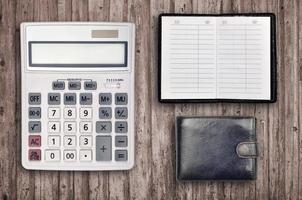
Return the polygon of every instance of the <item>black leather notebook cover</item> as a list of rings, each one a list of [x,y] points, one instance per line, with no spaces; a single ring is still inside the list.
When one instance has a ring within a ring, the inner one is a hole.
[[[249,180],[256,179],[256,167],[257,147],[256,143],[255,118],[249,117],[177,117],[176,122],[176,164],[177,180]]]
[[[159,49],[158,54],[158,86],[159,84],[158,91],[158,98],[159,102],[164,103],[199,103],[208,102],[212,103],[223,102],[233,102],[256,103],[272,103],[276,102],[277,98],[277,62],[276,39],[276,19],[275,14],[271,13],[240,13],[232,14],[234,13],[226,14],[189,14],[167,13],[163,13],[159,15],[158,22],[159,26],[158,33],[158,45]],[[164,27],[162,27],[162,19],[165,17],[245,17],[243,16],[249,17],[247,16],[256,17],[270,17],[271,21],[270,30],[271,35],[270,36],[270,45],[271,51],[270,60],[271,64],[270,69],[271,72],[270,77],[270,94],[271,98],[269,100],[253,99],[233,99],[228,98],[226,99],[222,98],[200,99],[190,99],[186,98],[178,99],[172,98],[174,99],[167,99],[162,96],[163,92],[162,83],[162,67],[163,69],[162,62],[162,46],[163,40],[162,35],[162,31]]]

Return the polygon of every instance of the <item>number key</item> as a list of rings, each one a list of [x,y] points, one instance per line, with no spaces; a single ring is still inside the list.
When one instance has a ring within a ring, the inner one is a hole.
[[[65,136],[64,139],[64,146],[67,147],[75,147],[76,145],[76,137],[74,136]]]
[[[53,119],[59,119],[61,115],[60,108],[56,107],[52,107],[54,108],[49,108],[48,111],[48,118]]]
[[[76,150],[65,150],[64,153],[64,160],[67,161],[76,161]]]
[[[48,122],[48,132],[51,133],[59,133],[60,131],[60,122]]]
[[[60,150],[45,150],[45,160],[48,161],[60,161]]]
[[[91,147],[92,145],[92,136],[80,136],[80,146],[83,147]]]
[[[90,122],[80,122],[80,132],[83,133],[91,133],[92,131],[92,123]]]
[[[75,119],[76,117],[76,108],[65,108],[64,111],[64,118],[67,119]]]
[[[60,147],[60,136],[49,136],[48,139],[48,146],[51,147],[56,148]]]
[[[75,133],[76,131],[76,122],[65,122],[64,125],[64,132],[67,133]]]
[[[92,117],[92,108],[80,108],[80,118],[83,119],[91,119]]]

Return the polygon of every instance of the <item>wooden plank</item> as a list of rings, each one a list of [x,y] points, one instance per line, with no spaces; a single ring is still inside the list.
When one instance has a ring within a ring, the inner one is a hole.
[[[295,44],[299,43],[298,42],[297,25],[297,18],[296,1],[284,1],[284,26],[285,30],[284,37],[285,44],[284,53],[284,60],[286,64],[285,73],[285,103],[284,107],[285,121],[284,127],[285,137],[285,172],[285,195],[286,199],[297,199],[298,195],[298,166],[298,133],[297,129],[298,125],[298,93],[295,91],[298,91],[298,82],[299,78],[297,68],[297,47]]]
[[[58,190],[59,175],[58,172],[42,171],[36,171],[35,174],[35,194],[34,198],[37,199],[58,198],[59,191]],[[47,0],[43,0],[39,1],[34,1],[34,5],[33,3],[34,8],[33,17],[34,21],[56,21],[57,19],[57,10],[58,12],[57,4],[55,1]]]
[[[283,22],[284,12],[282,2],[278,1],[274,1],[268,4],[270,5],[269,10],[276,13],[277,35],[277,61],[278,65],[277,70],[278,92],[278,99],[277,103],[269,105],[269,156],[269,199],[285,199],[285,190],[284,183],[285,185],[284,166],[284,148],[285,150],[284,141],[284,119],[283,110],[285,90],[284,85],[284,69],[285,71],[283,53],[284,40],[284,29]]]
[[[117,172],[110,172],[109,175],[109,191],[115,191],[109,193],[109,199],[129,199],[129,190],[130,192],[129,185],[129,175],[128,171],[119,171]],[[109,19],[110,21],[119,22],[123,21],[123,19],[124,3],[119,0],[111,0],[110,3],[110,9],[109,11],[110,15]]]
[[[90,0],[88,1],[88,5],[89,17],[88,15],[89,21],[108,21],[110,14],[110,1],[108,0]]]
[[[152,179],[151,170],[152,160],[151,133],[151,117],[150,119],[151,107],[150,102],[151,98],[149,92],[151,87],[150,84],[150,60],[149,58],[150,54],[149,50],[150,46],[150,29],[149,25],[150,17],[150,5],[146,1],[140,0],[128,0],[128,20],[136,24],[136,35],[135,76],[135,90],[136,94],[135,113],[135,165],[133,169],[129,172],[130,190],[130,195],[131,199],[147,199],[152,197],[151,184]]]
[[[193,184],[193,195],[194,199],[200,199],[204,197],[207,199],[217,199],[221,197],[223,189],[223,183],[217,182],[210,181],[203,183]],[[221,12],[222,8],[221,9],[222,1],[217,1],[207,0],[202,2],[198,1],[197,2],[196,4],[198,13],[211,14],[217,14]],[[221,104],[210,104],[206,103],[208,104],[202,104],[202,106],[196,106],[197,113],[195,114],[198,116],[215,116],[219,115],[220,107],[221,109]],[[194,6],[193,9],[194,11]]]
[[[298,15],[297,18],[297,23],[298,43],[298,63],[297,68],[299,76],[299,90],[298,88],[299,101],[298,106],[299,104],[299,123],[298,127],[299,135],[299,163],[298,184],[298,199],[302,199],[302,152],[302,130],[301,132],[302,125],[301,127],[302,121],[302,115],[301,117],[302,109],[302,83],[302,36],[301,32],[302,30],[302,5],[301,1],[298,1],[297,10]]]
[[[87,21],[88,19],[88,0],[72,0],[72,21]]]
[[[58,0],[58,20],[61,21],[71,21],[72,19],[72,0]]]
[[[58,195],[61,200],[74,198],[74,188],[73,184],[74,180],[73,172],[68,172],[62,171],[64,172],[59,172],[59,184],[58,182],[59,193]],[[58,20],[61,21],[71,21],[72,19],[72,0],[58,0]]]
[[[24,169],[21,165],[21,134],[20,136],[21,130],[21,82],[16,80],[21,80],[21,70],[20,65],[21,67],[20,50],[20,39],[19,41],[20,35],[20,22],[33,21],[33,0],[16,0],[16,33],[15,38],[16,46],[15,50],[16,54],[15,58],[16,62],[15,71],[16,69],[15,83],[16,81],[16,124],[15,124],[17,136],[17,158],[18,162],[17,169],[17,190],[16,194],[18,199],[27,200],[33,199],[35,190],[34,186],[35,176],[34,178],[35,172],[33,171],[29,171]]]
[[[176,198],[179,199],[192,199],[193,197],[193,187],[192,189],[193,183],[179,182],[176,185]],[[196,106],[195,106],[192,104],[176,104],[175,107],[175,117],[185,115],[196,115]],[[192,2],[188,0],[184,0],[186,1],[175,1],[174,8],[175,13],[191,13],[193,10],[192,6],[193,6]]]
[[[242,112],[240,113],[244,116],[252,116],[256,117],[257,121],[256,123],[256,127],[258,146],[261,151],[259,151],[259,156],[257,160],[257,181],[246,182],[244,190],[244,199],[263,199],[268,198],[266,193],[268,186],[268,181],[267,177],[268,171],[267,157],[268,151],[267,152],[268,140],[268,136],[267,131],[268,125],[267,120],[268,122],[268,104],[255,104],[257,105],[249,104],[242,104],[241,107]],[[262,1],[254,0],[251,1],[245,2],[239,7],[241,8],[240,12],[248,13],[259,12],[267,12],[267,2],[264,0]]]
[[[223,116],[235,116],[240,115],[241,111],[240,110],[240,104],[233,104],[221,103],[219,106],[219,114]],[[232,183],[230,182],[223,182],[222,184],[222,188],[219,195],[221,199],[232,199],[232,193],[231,195],[232,187]],[[234,8],[233,1],[231,0],[227,0],[229,1],[225,1],[221,2],[220,9],[222,13],[232,13]]]
[[[16,92],[15,71],[16,73],[15,64],[15,49],[16,45],[15,40],[15,14],[16,8],[13,1],[0,1],[0,92],[2,96],[0,100],[0,131],[1,129],[0,140],[1,147],[0,156],[0,188],[1,198],[6,199],[13,199],[17,198],[16,193],[17,188],[16,167],[18,163],[17,160],[17,154],[15,146],[19,135],[15,132],[19,130],[15,127],[15,122],[17,118],[16,114]]]
[[[250,181],[250,182],[247,181],[242,184],[237,182],[233,182],[229,183],[227,182],[226,181],[224,190],[227,196],[227,199],[253,199],[254,197],[253,195],[249,195],[247,194],[250,190],[254,192],[254,187],[255,183],[254,181]],[[225,113],[226,116],[231,116],[235,115],[240,116],[253,116],[254,114],[254,107],[256,107],[252,104],[239,104],[235,103],[237,104],[230,104],[232,105],[224,104],[223,105],[223,109],[222,113]],[[238,13],[251,12],[251,0],[242,2],[244,1],[237,0],[239,1],[231,1],[229,6],[228,7],[231,11],[231,13]],[[229,108],[231,110],[228,112]]]
[[[58,199],[191,199],[297,199],[302,198],[302,163],[302,137],[300,129],[302,108],[301,107],[302,78],[301,67],[302,44],[301,33],[302,3],[298,1],[250,0],[246,1],[234,0],[208,0],[204,1],[190,0],[151,1],[135,0],[123,1],[111,0],[0,0],[0,92],[5,98],[0,99],[0,142],[2,146],[0,153],[0,196],[4,199]],[[30,171],[25,170],[21,167],[20,128],[20,79],[19,24],[24,21],[57,21],[65,21],[131,21],[136,23],[136,91],[137,95],[136,118],[136,164],[133,170],[126,172],[62,172]],[[157,17],[160,12],[201,13],[240,12],[264,12],[268,11],[276,13],[277,17],[278,85],[278,101],[274,104],[230,104],[226,103],[214,104],[159,104],[157,99]],[[246,183],[223,182],[179,183],[175,181],[174,118],[178,115],[249,115],[256,116],[258,120],[257,128],[259,145],[261,150],[258,162],[258,178],[256,182]],[[17,137],[17,148],[14,144]]]
[[[89,173],[87,172],[74,172],[73,175],[73,188],[68,190],[73,191],[73,198],[76,199],[82,200],[87,199],[89,199],[89,186],[88,182],[89,178]],[[72,8],[71,17],[72,21],[87,21],[88,19],[88,0],[79,0],[81,1],[76,0],[72,0],[72,3],[71,8]]]
[[[156,1],[152,0],[150,6],[151,17],[150,20],[150,44],[152,44],[150,48],[150,63],[151,69],[150,73],[151,77],[151,89],[150,93],[151,97],[151,115],[152,123],[151,121],[152,153],[152,190],[154,193],[154,198],[159,199],[175,199],[175,185],[176,181],[175,176],[175,164],[174,125],[174,105],[162,104],[158,102],[158,78],[157,80],[158,66],[157,59],[158,53],[157,48],[158,50],[158,14],[165,12],[171,12],[171,6],[170,1]]]
[[[89,172],[89,198],[92,199],[109,199],[109,172]],[[89,21],[108,21],[110,13],[109,10],[110,1],[108,0],[89,0],[88,4],[89,16],[88,14]]]

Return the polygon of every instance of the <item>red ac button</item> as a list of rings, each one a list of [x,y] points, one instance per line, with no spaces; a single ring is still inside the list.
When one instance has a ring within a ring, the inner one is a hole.
[[[28,143],[29,147],[40,147],[41,145],[41,136],[32,135],[30,136],[29,137]]]

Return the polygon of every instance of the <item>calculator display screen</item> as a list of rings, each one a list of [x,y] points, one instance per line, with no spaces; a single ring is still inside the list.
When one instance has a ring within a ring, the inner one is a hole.
[[[117,41],[113,42],[106,41],[98,42],[83,42],[85,41],[77,42],[63,42],[49,41],[45,42],[35,41],[30,41],[29,44],[29,66],[34,67],[127,67],[127,42],[121,42]]]

